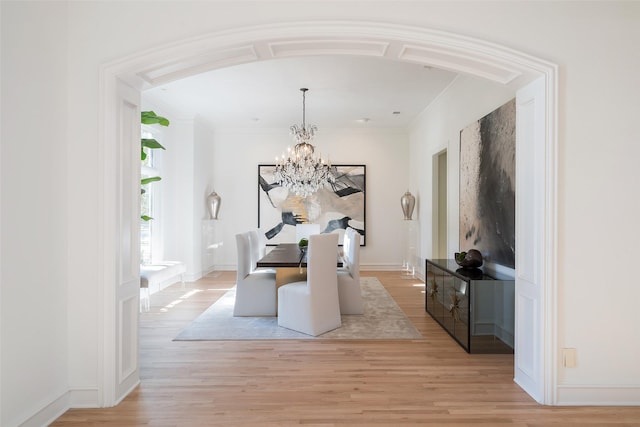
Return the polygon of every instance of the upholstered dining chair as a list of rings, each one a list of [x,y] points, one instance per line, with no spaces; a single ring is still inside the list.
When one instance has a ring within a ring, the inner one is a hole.
[[[338,274],[342,271],[348,271],[348,264],[347,260],[349,256],[349,250],[353,236],[353,234],[348,230],[354,230],[350,227],[346,228],[343,237],[342,255],[343,265],[340,267],[338,267]]]
[[[251,273],[276,273],[275,269],[265,268],[264,267],[258,268],[256,265],[258,260],[262,258],[266,253],[266,237],[264,234],[264,232],[259,229],[253,229],[248,232],[251,257]]]
[[[352,228],[348,227],[345,232],[343,243],[343,268],[337,271],[338,288],[340,308],[341,314],[356,315],[360,315],[364,313],[364,304],[361,292],[360,279],[360,234]]]
[[[278,325],[290,329],[310,335],[317,336],[337,328],[341,326],[336,269],[336,255],[338,240],[338,234],[318,234],[309,236],[309,247],[307,257],[307,280],[283,285],[278,290]]]
[[[256,273],[251,273],[251,256],[249,232],[236,234],[237,252],[237,271],[236,294],[233,316],[276,316],[276,282],[275,273],[264,272]]]
[[[300,241],[303,237],[309,239],[310,236],[316,234],[320,234],[321,230],[320,229],[320,224],[296,224],[296,243]]]

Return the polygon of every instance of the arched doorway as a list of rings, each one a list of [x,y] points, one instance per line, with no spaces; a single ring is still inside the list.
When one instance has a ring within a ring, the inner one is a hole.
[[[524,281],[530,278],[537,296],[532,301],[526,294],[522,304],[517,303],[516,335],[519,330],[535,331],[534,345],[516,346],[516,381],[539,402],[554,404],[555,314],[552,309],[555,302],[555,212],[556,80],[557,69],[553,64],[491,43],[442,32],[382,23],[342,22],[305,22],[261,26],[214,33],[122,59],[101,68],[101,134],[100,155],[103,160],[100,199],[103,208],[115,206],[114,214],[99,218],[104,256],[99,262],[102,268],[101,283],[104,297],[102,385],[103,406],[114,405],[138,383],[137,336],[137,274],[138,252],[136,247],[137,213],[134,209],[137,189],[132,178],[136,173],[133,159],[137,159],[140,92],[147,88],[209,70],[247,62],[307,55],[351,55],[376,57],[397,61],[411,62],[477,76],[501,84],[526,89],[527,99],[521,104],[529,109],[540,125],[535,137],[524,139],[536,148],[528,151],[530,157],[521,159],[528,173],[530,187],[539,191],[537,196],[523,193],[528,202],[543,217],[525,216],[516,227],[516,234],[530,239],[531,253],[537,250],[535,257],[520,257]],[[522,379],[518,379],[519,357],[523,360]],[[533,229],[526,221],[538,221]]]

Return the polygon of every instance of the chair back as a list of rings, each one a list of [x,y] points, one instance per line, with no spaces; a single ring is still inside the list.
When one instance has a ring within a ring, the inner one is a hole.
[[[359,281],[360,261],[360,247],[361,235],[357,231],[352,228],[348,228],[347,231],[350,231],[349,255],[348,268],[351,275],[354,280]]]
[[[238,280],[244,279],[246,277],[250,274],[252,269],[251,264],[251,251],[249,233],[245,232],[246,233],[240,233],[236,235],[237,253],[237,272]]]
[[[345,231],[344,233],[343,240],[342,257],[343,261],[343,266],[348,269],[349,261],[349,256],[350,256],[349,252],[351,243],[352,235],[350,232],[351,228],[349,226]]]
[[[258,239],[258,251],[259,259],[265,256],[266,254],[266,248],[268,239],[267,238],[264,229],[257,228],[256,231]]]
[[[336,265],[338,241],[338,234],[332,233],[327,234],[321,234],[311,235],[309,239],[309,246],[307,258],[307,282],[310,294],[315,306],[321,307],[333,304],[338,301],[337,278],[337,265]]]
[[[249,241],[250,263],[250,272],[253,272],[256,268],[256,263],[262,256],[260,255],[261,251],[260,245],[259,234],[258,230],[250,230],[247,234]]]
[[[309,239],[310,236],[316,234],[320,234],[320,224],[296,224],[296,243],[300,241],[303,237]]]

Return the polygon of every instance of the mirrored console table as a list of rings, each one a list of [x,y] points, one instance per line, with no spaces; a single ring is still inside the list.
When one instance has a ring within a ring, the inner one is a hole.
[[[436,260],[426,260],[425,310],[469,353],[513,353],[514,339],[514,318],[515,284],[514,278],[495,274],[489,275],[482,268],[472,269],[461,269],[453,259],[440,259]]]

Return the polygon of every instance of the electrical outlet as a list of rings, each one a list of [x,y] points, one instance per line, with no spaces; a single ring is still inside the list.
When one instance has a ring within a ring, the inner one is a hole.
[[[576,366],[576,349],[574,348],[564,348],[562,353],[563,359],[563,366],[567,368],[575,368]]]

